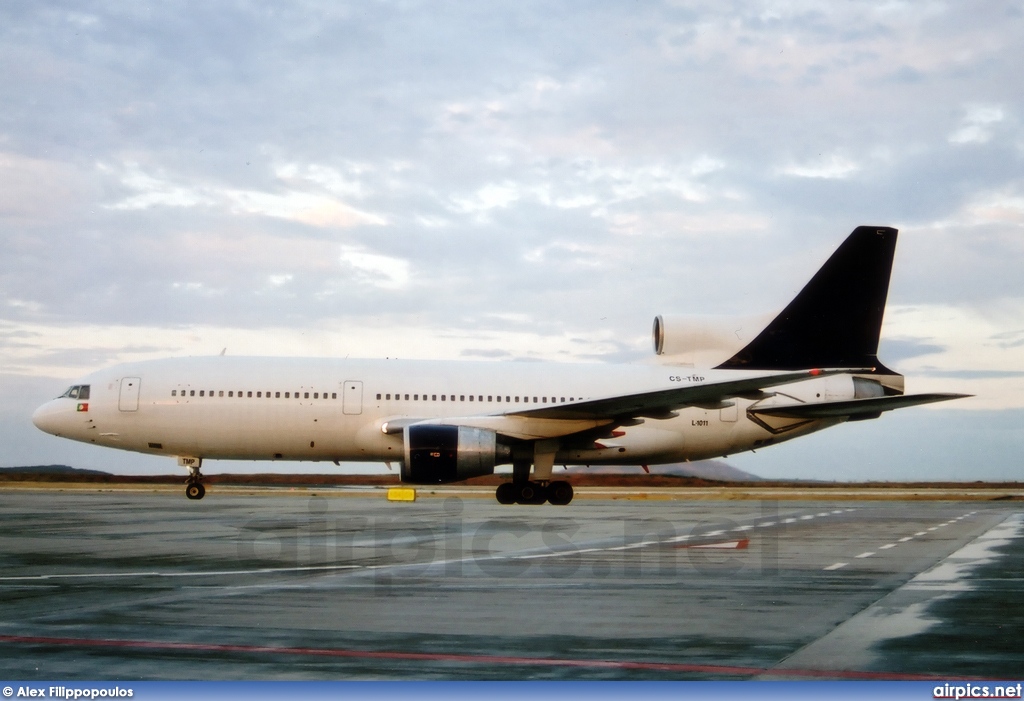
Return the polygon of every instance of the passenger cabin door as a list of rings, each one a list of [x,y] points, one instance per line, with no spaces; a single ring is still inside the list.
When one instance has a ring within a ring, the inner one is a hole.
[[[134,377],[120,379],[119,410],[123,412],[132,412],[138,410],[141,378]]]
[[[362,413],[362,397],[363,385],[362,381],[348,380],[343,383],[343,413],[347,415],[357,415]]]

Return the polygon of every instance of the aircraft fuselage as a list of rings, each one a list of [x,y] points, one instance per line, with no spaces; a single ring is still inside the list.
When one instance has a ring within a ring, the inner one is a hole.
[[[386,424],[406,420],[448,421],[470,416],[484,426],[488,415],[508,422],[508,413],[575,404],[600,397],[667,389],[744,376],[742,371],[695,370],[668,366],[498,362],[307,359],[303,358],[215,357],[157,360],[117,366],[89,375],[75,384],[90,387],[88,400],[64,396],[41,406],[32,418],[41,429],[65,438],[142,453],[236,460],[402,461],[403,435],[383,432]],[[781,432],[769,430],[745,412],[755,400],[739,398],[723,408],[687,407],[673,417],[643,419],[639,425],[618,427],[610,437],[559,450],[555,461],[560,464],[653,464],[703,459],[744,451],[820,429],[838,422],[811,421]],[[853,399],[854,387],[850,375],[836,375],[780,386],[773,394],[810,402],[812,398]],[[524,436],[544,438],[543,419],[523,419]],[[602,427],[608,421],[580,421],[580,430]]]

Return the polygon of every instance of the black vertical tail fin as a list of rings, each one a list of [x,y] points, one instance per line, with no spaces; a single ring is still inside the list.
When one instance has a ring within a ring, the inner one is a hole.
[[[782,312],[752,341],[718,368],[726,369],[789,370],[812,368],[876,368],[879,373],[892,374],[876,359],[898,230],[888,227],[862,226],[855,229]]]

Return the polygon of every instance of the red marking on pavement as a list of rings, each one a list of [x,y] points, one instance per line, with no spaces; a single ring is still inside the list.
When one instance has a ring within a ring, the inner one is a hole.
[[[727,665],[583,659],[547,658],[478,654],[430,653],[323,648],[286,647],[115,639],[101,639],[0,635],[0,643],[65,646],[70,647],[96,647],[168,651],[298,655],[343,658],[403,660],[431,662],[457,662],[479,664],[619,669],[679,673],[698,673],[729,676],[752,676],[770,674],[774,676],[837,679],[893,680],[954,680],[975,678],[942,676],[927,674],[881,672],[847,670],[779,669]]]
[[[711,543],[695,544],[682,544],[675,546],[678,549],[684,548],[693,549],[735,549],[744,550],[749,547],[750,539],[742,539],[738,540]]]

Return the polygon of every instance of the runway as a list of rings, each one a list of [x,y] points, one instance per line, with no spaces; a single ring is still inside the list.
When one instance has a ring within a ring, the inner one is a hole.
[[[889,679],[1015,678],[1024,650],[1018,631],[1024,629],[1024,507],[1009,500],[862,501],[841,499],[627,499],[596,490],[565,506],[505,506],[458,491],[410,503],[388,503],[380,491],[239,491],[213,487],[202,502],[190,502],[176,491],[1,490],[0,504],[0,676],[12,679],[703,679],[786,678]]]

